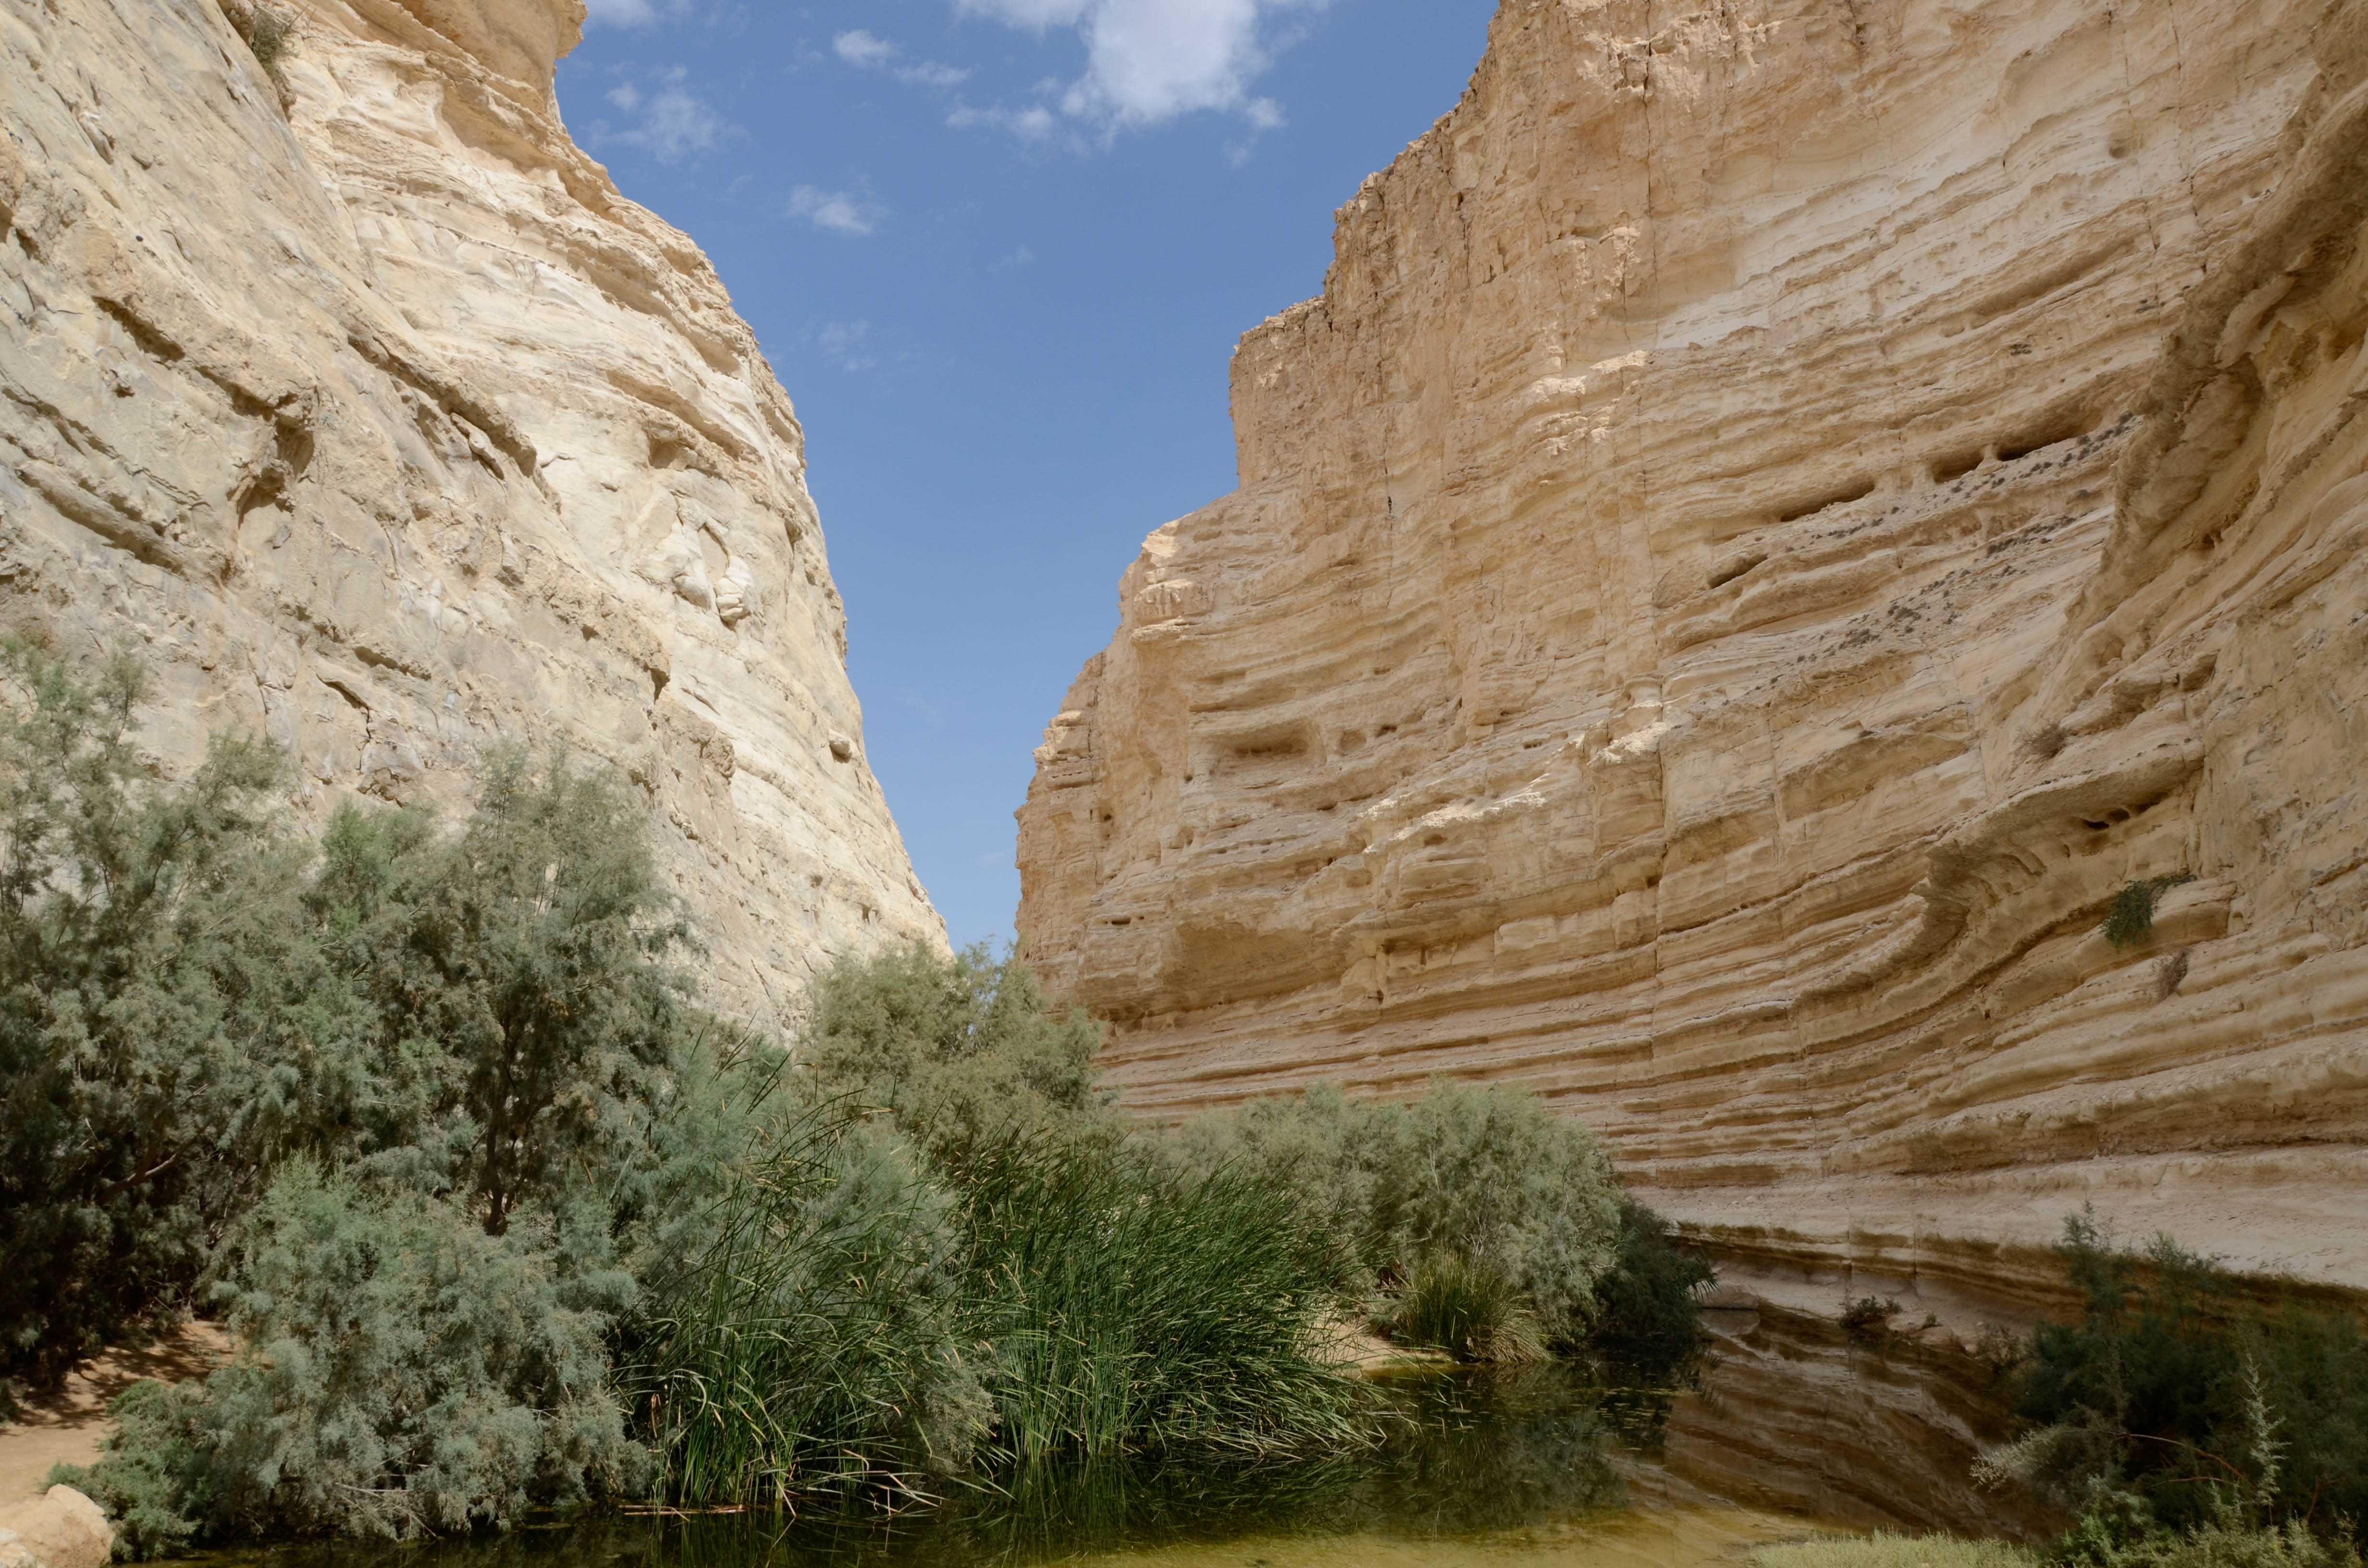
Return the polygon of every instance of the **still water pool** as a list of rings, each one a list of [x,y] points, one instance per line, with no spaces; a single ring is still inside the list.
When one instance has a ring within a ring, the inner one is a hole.
[[[2003,1431],[1996,1390],[1971,1356],[1900,1340],[1870,1346],[1813,1320],[1743,1314],[1720,1321],[1719,1363],[1702,1392],[1670,1400],[1595,1387],[1565,1369],[1421,1372],[1383,1380],[1394,1414],[1379,1448],[1317,1461],[1119,1467],[1048,1476],[1003,1496],[972,1498],[897,1517],[603,1517],[483,1540],[388,1550],[325,1549],[216,1558],[216,1568],[977,1568],[1055,1562],[1112,1568],[1740,1568],[1755,1544],[1884,1527],[2033,1539],[2054,1523],[1971,1485],[1966,1471],[1976,1447]]]

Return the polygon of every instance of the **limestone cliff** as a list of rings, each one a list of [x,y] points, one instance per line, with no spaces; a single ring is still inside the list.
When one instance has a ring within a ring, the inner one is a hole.
[[[628,200],[566,135],[552,89],[555,61],[579,36],[581,0],[281,0],[261,14],[241,0],[6,0],[0,31],[0,616],[79,654],[128,640],[158,675],[164,700],[149,738],[163,766],[178,766],[223,725],[266,730],[292,748],[313,811],[349,792],[461,804],[479,752],[500,737],[558,742],[625,767],[661,810],[666,863],[702,929],[723,1000],[775,1017],[818,961],[881,936],[944,940],[861,753],[860,710],[844,672],[845,618],[828,574],[793,409],[706,260],[686,237]],[[273,78],[245,40],[272,17],[294,26]]]
[[[1156,1115],[1334,1077],[1369,1094],[1411,1093],[1434,1073],[1524,1080],[1616,1139],[1625,1169],[1692,1233],[1773,1259],[1986,1285],[2032,1266],[2070,1208],[2333,1284],[2368,1277],[2368,14],[2356,0],[1936,3],[1932,0],[1505,0],[1465,98],[1343,209],[1325,293],[1250,332],[1233,365],[1241,489],[1152,535],[1121,586],[1121,627],[1053,720],[1020,825],[1021,928],[1048,975],[1117,1025],[1108,1061],[1133,1105]],[[2117,891],[2168,878],[2146,937],[2118,948],[2099,928]]]

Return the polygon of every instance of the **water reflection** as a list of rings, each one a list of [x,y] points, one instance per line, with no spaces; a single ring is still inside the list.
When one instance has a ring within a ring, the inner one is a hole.
[[[898,1517],[598,1517],[495,1540],[403,1549],[309,1549],[219,1562],[216,1568],[1016,1568],[1053,1562],[1122,1568],[1701,1568],[1740,1562],[1749,1544],[1828,1528],[1892,1525],[2031,1536],[2041,1528],[1965,1480],[1975,1444],[1998,1435],[2003,1418],[1972,1360],[1915,1346],[1870,1347],[1813,1321],[1770,1318],[1729,1324],[1705,1394],[1675,1401],[1607,1392],[1558,1366],[1495,1374],[1439,1370],[1388,1380],[1386,1437],[1374,1449],[1298,1463],[1117,1464],[1025,1477],[1002,1494],[962,1496],[941,1508]]]

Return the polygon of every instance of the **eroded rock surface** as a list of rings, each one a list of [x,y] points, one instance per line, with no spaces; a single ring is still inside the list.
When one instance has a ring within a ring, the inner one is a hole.
[[[79,655],[126,640],[141,647],[163,687],[150,742],[165,767],[182,765],[222,726],[266,730],[292,748],[315,812],[347,792],[462,805],[479,754],[499,737],[553,742],[625,767],[661,809],[668,869],[698,917],[722,1001],[758,1018],[776,1018],[819,961],[880,937],[944,940],[860,748],[860,713],[844,671],[845,618],[828,573],[794,412],[709,264],[688,238],[628,200],[566,135],[551,89],[555,61],[579,36],[581,0],[273,0],[295,32],[272,80],[246,44],[258,15],[243,0],[7,0],[0,29],[0,616]]]
[[[1161,1115],[1333,1077],[1366,1094],[1409,1094],[1438,1073],[1524,1080],[1615,1138],[1627,1171],[1691,1231],[1770,1262],[2036,1284],[2064,1213],[2086,1201],[2137,1236],[2161,1227],[2248,1266],[2368,1285],[2368,14],[2356,0],[2100,6],[2053,1],[1755,0],[1674,8],[1612,0],[1505,0],[1465,99],[1342,210],[1326,292],[1249,333],[1233,366],[1241,489],[1152,535],[1121,586],[1121,627],[1053,720],[1020,825],[1021,928],[1048,975],[1117,1025],[1108,1061],[1133,1106]],[[2151,932],[2117,947],[2099,928],[2118,891],[2162,880]]]

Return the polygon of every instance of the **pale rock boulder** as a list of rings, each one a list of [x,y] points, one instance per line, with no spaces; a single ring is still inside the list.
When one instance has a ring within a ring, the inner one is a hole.
[[[40,1498],[0,1509],[0,1568],[101,1568],[111,1561],[114,1533],[101,1508],[86,1495],[70,1487],[56,1484]]]
[[[2368,1288],[2368,13],[2354,0],[2180,1],[2112,8],[2054,0],[1756,0],[1670,8],[1617,0],[1504,0],[1465,98],[1342,209],[1326,291],[1247,334],[1232,369],[1240,490],[1152,535],[1120,586],[1121,627],[1052,720],[1019,826],[1020,927],[1048,977],[1115,1026],[1105,1061],[1133,1108],[1161,1117],[1334,1078],[1366,1095],[1409,1096],[1434,1074],[1523,1082],[1614,1138],[1626,1174],[1696,1236],[1822,1281],[1850,1270],[2027,1295],[2044,1290],[2063,1216],[2088,1202],[2135,1239],[2161,1228],[2248,1267]],[[2131,882],[2162,888],[2151,934],[2117,948],[2099,926]]]
[[[274,0],[295,31],[275,83],[241,39],[257,17],[246,0],[58,1],[0,6],[0,618],[81,658],[129,642],[158,675],[162,694],[147,743],[168,770],[199,756],[208,732],[242,725],[284,741],[296,757],[313,815],[352,794],[463,808],[479,757],[497,739],[556,742],[630,774],[655,806],[667,870],[697,918],[719,1001],[763,1022],[786,1018],[803,983],[834,954],[888,940],[944,940],[860,747],[860,711],[845,673],[846,619],[829,574],[795,414],[711,267],[688,238],[628,200],[567,136],[552,91],[555,62],[580,34],[579,0]]]

